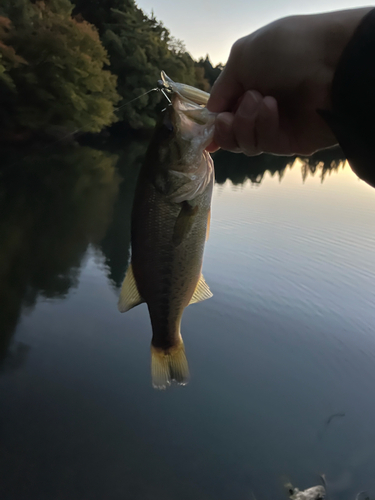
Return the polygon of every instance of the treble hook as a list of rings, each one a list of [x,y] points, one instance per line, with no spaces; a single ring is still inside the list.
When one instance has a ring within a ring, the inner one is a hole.
[[[160,89],[161,92],[167,100],[170,106],[172,103],[168,96],[165,92],[164,89]]]
[[[164,112],[167,108],[168,107],[172,105],[172,103],[169,97],[165,91],[170,92],[172,91],[167,87],[163,81],[164,80],[158,80],[158,90],[161,92],[168,102],[168,106],[161,111]]]

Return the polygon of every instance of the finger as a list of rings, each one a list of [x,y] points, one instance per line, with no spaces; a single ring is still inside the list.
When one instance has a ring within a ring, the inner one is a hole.
[[[215,152],[220,149],[220,146],[213,140],[206,148],[207,151],[211,153]]]
[[[235,80],[235,75],[225,68],[216,81],[213,86],[211,92],[207,105],[209,111],[220,113],[226,111],[231,111],[238,99],[243,94],[243,88],[241,84]]]
[[[261,151],[259,147],[258,140],[256,133],[256,124],[263,98],[259,92],[253,91],[247,91],[244,95],[242,100],[235,114],[232,126],[233,130],[233,134],[236,142],[241,151],[250,156],[253,155],[259,154]]]
[[[239,59],[240,59],[243,43],[243,39],[239,39],[232,47],[228,61],[225,67],[213,85],[207,107],[210,111],[220,113],[226,111],[232,111],[234,106],[244,91],[243,85],[240,82],[238,75]]]
[[[279,120],[277,102],[273,97],[264,97],[259,107],[258,113],[255,125],[255,136],[257,140],[257,147],[263,152],[274,152],[278,135]]]
[[[257,140],[257,146],[260,151],[277,154],[282,154],[286,148],[285,137],[280,133],[279,122],[279,116],[278,105],[276,99],[270,96],[264,97],[260,106],[255,126],[255,136]]]
[[[292,154],[290,143],[290,137],[284,128],[280,124],[280,119],[278,105],[276,99],[270,96],[263,97],[263,99],[258,111],[258,114],[255,125],[255,134],[258,149],[263,152],[277,154]]]
[[[220,113],[216,119],[215,124],[214,141],[217,145],[223,149],[235,152],[239,152],[240,150],[236,141],[234,134],[233,128],[234,114],[227,112],[223,112],[225,113]]]

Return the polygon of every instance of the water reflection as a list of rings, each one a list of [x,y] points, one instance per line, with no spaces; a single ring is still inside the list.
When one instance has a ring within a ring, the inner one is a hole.
[[[28,153],[11,149],[2,151],[0,203],[0,298],[2,305],[0,312],[1,335],[0,340],[0,361],[4,358],[22,309],[33,307],[40,296],[48,299],[65,297],[69,290],[77,285],[81,262],[90,243],[99,248],[104,256],[109,278],[116,288],[121,286],[130,257],[130,217],[134,190],[138,174],[147,146],[145,141],[131,141],[114,148],[116,154],[87,147],[49,147],[38,152]],[[216,182],[222,185],[228,178],[236,185],[248,180],[259,185],[267,171],[282,179],[287,168],[292,168],[294,159],[267,155],[251,157],[220,151],[214,156],[215,164]],[[327,173],[340,167],[345,159],[339,149],[329,149],[302,160],[302,179],[319,171],[323,182]],[[15,349],[13,355],[21,359],[25,359],[25,351]]]
[[[85,147],[75,147],[30,154],[23,157],[15,151],[3,153],[2,174],[0,192],[0,321],[1,328],[0,343],[0,363],[4,360],[11,338],[23,308],[33,308],[39,296],[48,299],[65,297],[71,288],[77,285],[81,262],[90,243],[96,244],[102,240],[112,216],[113,204],[118,192],[119,178],[115,170],[117,156]],[[16,345],[11,349],[7,366],[17,367],[26,358],[27,350],[25,345]]]
[[[113,283],[117,288],[121,287],[129,261],[130,255],[130,236],[131,212],[134,192],[139,170],[147,147],[147,143],[143,141],[133,141],[122,146],[122,149],[118,151],[117,171],[121,177],[122,181],[119,187],[119,195],[114,206],[113,217],[105,236],[102,240],[99,245],[105,257],[105,261],[108,268],[108,276]]]
[[[234,185],[242,184],[248,180],[255,184],[260,184],[266,172],[269,172],[273,177],[276,173],[281,181],[287,169],[292,167],[295,161],[295,157],[276,156],[264,154],[258,156],[250,157],[240,154],[235,154],[224,151],[218,151],[214,156],[216,183],[223,184],[229,179]],[[309,174],[314,175],[319,170],[322,182],[323,182],[328,172],[336,171],[345,163],[345,158],[342,152],[339,148],[331,148],[316,153],[309,157],[305,157],[301,158],[302,179],[304,182]]]
[[[3,361],[0,365],[1,372],[7,372],[15,370],[19,368],[24,365],[27,359],[30,348],[31,347],[23,342],[14,342],[12,346],[8,350],[7,355],[4,359],[3,357]]]
[[[319,180],[340,166],[341,157],[313,157],[288,169],[291,159],[259,157],[252,159],[230,154],[228,166],[216,155],[218,181],[247,182],[247,187],[234,191],[229,184],[216,190],[211,236],[207,244],[204,274],[215,296],[204,308],[188,308],[184,325],[194,378],[186,390],[162,395],[151,392],[148,367],[149,321],[143,305],[131,311],[126,319],[117,312],[114,288],[121,284],[129,258],[130,213],[134,186],[145,145],[140,142],[114,148],[115,154],[77,147],[41,152],[22,162],[14,151],[2,162],[0,196],[0,292],[2,436],[0,497],[5,498],[107,498],[110,487],[111,498],[192,498],[241,500],[245,498],[269,499],[281,497],[285,478],[302,491],[319,484],[319,473],[326,473],[328,498],[354,499],[361,488],[374,494],[374,405],[370,396],[374,384],[373,285],[373,230],[374,192],[348,170],[320,187]],[[22,311],[32,306],[33,315],[23,315],[15,338],[10,339]],[[315,175],[307,189],[301,184],[305,175]],[[261,189],[251,189],[248,180],[264,183]]]

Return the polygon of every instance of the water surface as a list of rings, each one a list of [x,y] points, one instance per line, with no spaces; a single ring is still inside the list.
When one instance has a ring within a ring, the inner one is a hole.
[[[191,374],[189,386],[153,391],[150,381],[150,352],[151,328],[145,304],[122,315],[117,310],[117,298],[129,257],[131,202],[144,146],[134,144],[114,153],[81,147],[9,156],[9,167],[3,170],[0,191],[0,360],[0,498],[8,500],[119,500],[126,499],[237,500],[283,498],[286,480],[304,489],[319,483],[319,474],[325,474],[331,499],[353,499],[363,489],[375,497],[375,401],[375,343],[374,320],[375,285],[374,236],[375,191],[331,155],[305,163],[277,157],[247,158],[217,157],[217,182],[214,192],[210,238],[207,244],[203,272],[214,295],[210,300],[190,306],[184,313],[182,328]]]

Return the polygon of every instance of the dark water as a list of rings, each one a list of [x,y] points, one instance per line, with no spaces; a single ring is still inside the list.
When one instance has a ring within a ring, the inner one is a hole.
[[[210,237],[205,252],[204,275],[214,295],[210,300],[191,306],[185,311],[182,328],[192,376],[190,385],[161,392],[152,389],[150,381],[150,324],[146,306],[142,305],[122,316],[117,310],[117,298],[129,257],[130,209],[143,145],[131,144],[114,154],[85,147],[47,148],[36,153],[6,152],[0,177],[0,499],[5,500],[158,500],[240,500],[284,498],[283,484],[288,481],[303,489],[319,483],[319,474],[325,474],[330,499],[354,499],[361,489],[375,496],[375,342],[374,319],[375,287],[375,191],[361,181],[331,151],[305,163],[277,157],[244,158],[218,155]]]

